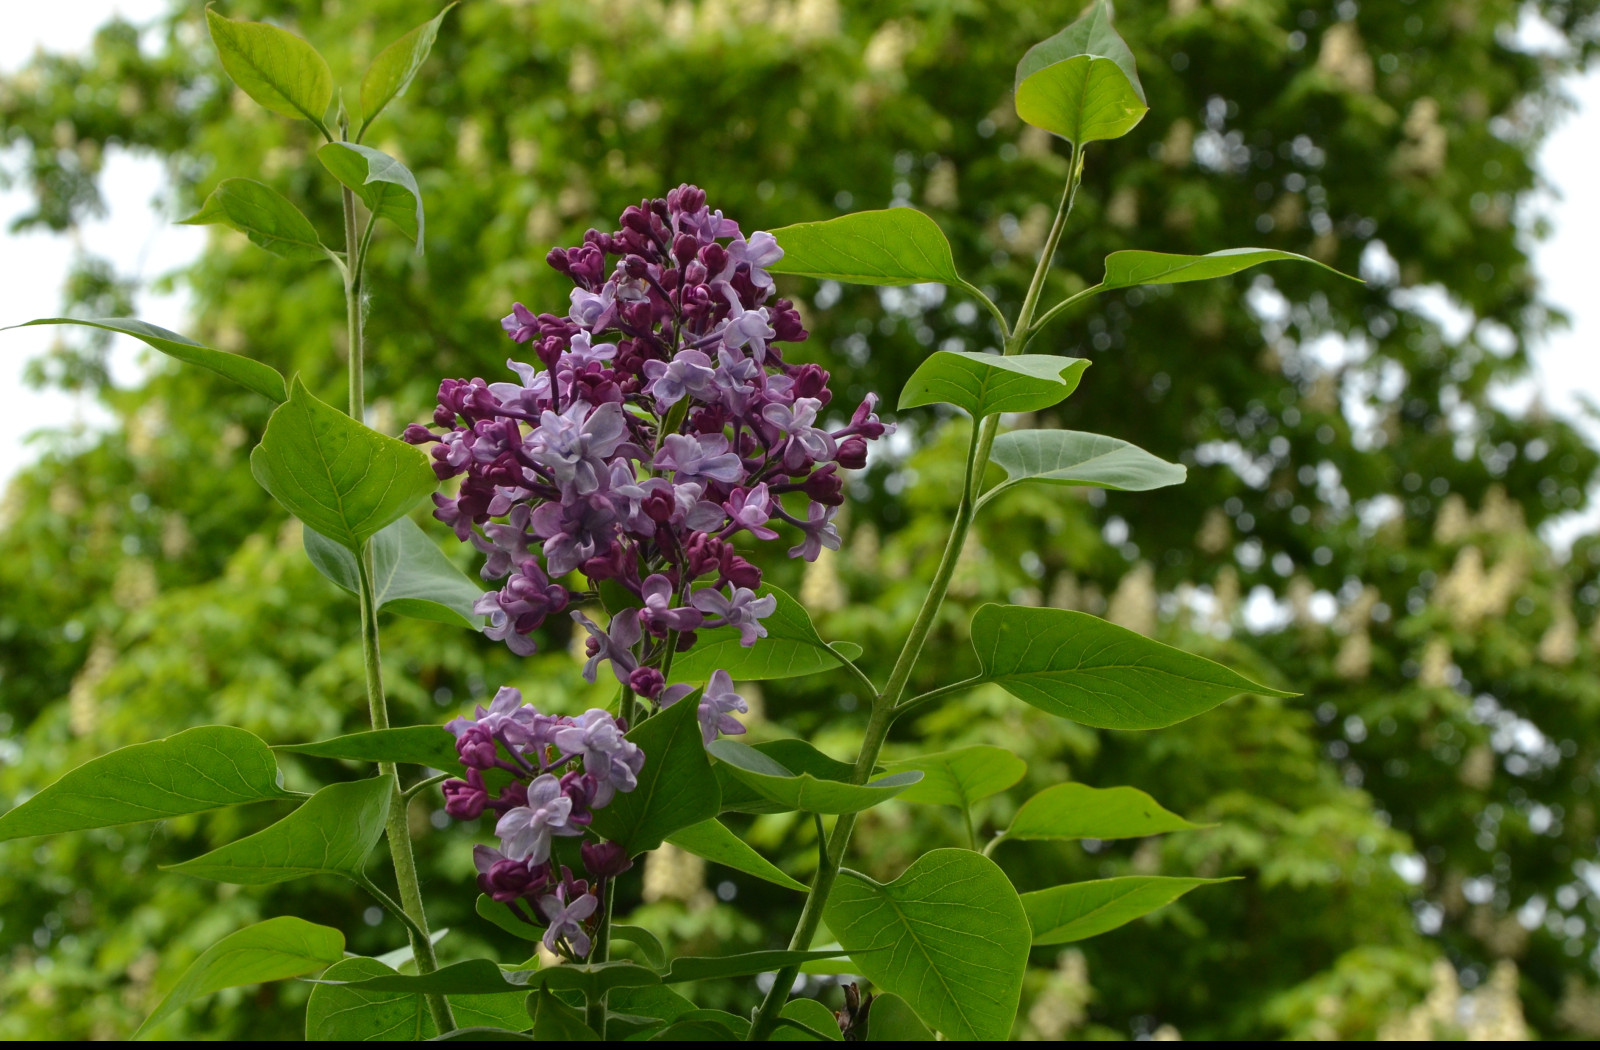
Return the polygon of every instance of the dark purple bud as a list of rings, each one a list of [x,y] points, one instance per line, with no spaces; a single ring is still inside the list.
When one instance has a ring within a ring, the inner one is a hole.
[[[702,285],[708,279],[709,275],[703,263],[693,260],[682,271],[684,283],[691,286]]]
[[[675,239],[673,245],[673,256],[680,266],[687,266],[696,256],[699,246],[697,239],[690,234],[680,233]]]
[[[762,575],[761,570],[741,557],[730,553],[724,560],[721,567],[723,576],[738,587],[744,587],[754,590],[760,586]]]
[[[611,842],[587,843],[580,847],[580,853],[584,867],[589,873],[597,878],[613,878],[631,869],[633,865],[625,850],[620,844]]]
[[[631,231],[647,236],[652,232],[652,219],[647,209],[648,201],[642,202],[646,207],[630,206],[625,209],[621,216],[621,224],[624,230]]]
[[[696,186],[686,183],[667,193],[666,201],[669,209],[678,213],[691,212],[696,212],[705,206],[706,198],[705,191]]]
[[[688,570],[691,578],[719,571],[725,545],[722,541],[703,532],[697,532],[692,535],[686,547]]]
[[[793,376],[796,397],[813,398],[820,400],[825,406],[831,398],[831,392],[826,388],[830,374],[815,363],[807,363],[799,367]]]
[[[572,266],[569,256],[568,250],[558,247],[553,249],[546,255],[546,262],[553,269],[565,276],[572,276]]]
[[[858,436],[851,436],[838,444],[836,461],[840,467],[847,469],[861,469],[865,467],[867,459],[867,445],[866,440]]]
[[[464,730],[456,743],[458,754],[463,764],[470,769],[482,770],[494,768],[499,757],[496,743],[492,735],[481,726],[473,725]]]
[[[644,278],[650,271],[650,263],[640,255],[628,255],[624,261],[624,267],[629,276],[635,278]]]
[[[813,500],[826,506],[840,506],[843,502],[843,483],[832,463],[810,475],[803,484],[803,491]]]
[[[658,669],[651,667],[639,667],[630,674],[629,685],[634,692],[649,699],[654,700],[659,696],[665,685],[664,677]]]
[[[455,820],[473,820],[480,816],[488,803],[488,794],[478,769],[469,769],[466,780],[451,779],[444,782],[441,789],[445,799],[445,812]]]
[[[778,299],[770,311],[771,322],[777,340],[788,342],[802,342],[809,336],[798,311],[788,299]],[[820,396],[817,394],[807,394],[802,396]]]
[[[728,259],[728,252],[720,245],[713,243],[700,248],[699,258],[710,274],[720,274],[726,266]]]
[[[407,426],[402,435],[402,439],[408,443],[418,445],[438,441],[439,439],[431,430],[420,424],[413,423]]]
[[[588,825],[592,819],[591,807],[598,788],[598,780],[592,775],[574,770],[563,775],[560,781],[562,793],[572,801],[572,808],[568,819],[571,824]]]
[[[697,640],[697,631],[685,631],[680,633],[678,639],[677,652],[683,652],[687,651],[693,647]]]
[[[478,881],[479,890],[498,902],[505,903],[525,897],[536,897],[548,884],[547,870],[541,865],[537,870],[531,870],[527,862],[508,859],[501,859],[493,862],[487,871],[479,874]]]

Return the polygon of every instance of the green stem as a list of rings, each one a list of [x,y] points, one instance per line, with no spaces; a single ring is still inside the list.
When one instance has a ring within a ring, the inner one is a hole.
[[[394,762],[379,763],[380,774],[390,776],[396,789],[389,811],[386,832],[402,906],[415,932],[412,937],[413,952],[420,975],[435,972],[438,963],[429,935],[411,841],[407,815],[409,799],[401,795]],[[363,280],[354,193],[345,187],[342,194],[345,236],[349,414],[359,422],[364,417],[364,347],[361,297]],[[382,675],[375,593],[372,578],[370,543],[364,542],[357,554],[363,660],[370,721],[374,731],[390,727]],[[451,1009],[444,995],[430,993],[424,997],[440,1034],[456,1029]]]
[[[609,880],[602,888],[602,913],[594,934],[588,962],[592,964],[610,961],[609,957],[615,888],[614,880]],[[597,994],[591,992],[586,998],[586,1024],[604,1041],[607,1037],[607,993],[602,991]]]

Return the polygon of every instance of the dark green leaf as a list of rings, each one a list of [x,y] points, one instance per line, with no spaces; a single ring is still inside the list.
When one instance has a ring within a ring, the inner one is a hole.
[[[363,132],[393,99],[403,95],[430,52],[443,19],[454,6],[452,1],[432,19],[416,27],[385,48],[373,61],[363,76],[360,90],[361,128]]]
[[[267,920],[228,935],[206,950],[191,964],[134,1035],[139,1039],[190,1001],[226,988],[285,979],[315,972],[342,959],[345,939],[340,931],[287,915]]]
[[[941,848],[919,858],[898,879],[883,885],[855,872],[839,880],[829,901],[824,919],[865,975],[884,990],[903,996],[917,1014],[950,1039],[1006,1040],[1017,1012],[1030,947],[1025,914],[1012,884],[994,862],[976,852]]]
[[[1122,491],[1144,491],[1185,482],[1186,468],[1162,460],[1129,443],[1103,435],[1063,430],[1020,430],[999,435],[993,443],[990,459],[1006,471],[1008,478],[985,493],[980,503],[985,503],[1019,483],[1034,482],[1071,486],[1089,486]]]
[[[828,221],[796,224],[772,231],[785,255],[769,268],[771,272],[800,275],[849,283],[890,286],[933,282],[958,285],[961,280],[957,273],[948,241],[933,219],[909,207],[848,214]]]
[[[884,802],[922,779],[920,772],[906,772],[889,775],[863,785],[820,779],[809,773],[795,774],[769,756],[749,746],[725,739],[714,742],[706,749],[729,767],[728,773],[765,798],[791,809],[809,812],[834,814],[856,812]]]
[[[658,969],[666,965],[666,952],[658,938],[648,930],[641,927],[614,923],[610,929],[613,940],[625,941],[638,947],[645,956],[647,964]]]
[[[625,736],[642,749],[646,759],[633,791],[616,795],[608,806],[595,812],[592,828],[598,834],[623,846],[630,857],[657,848],[668,835],[716,816],[721,806],[718,785],[707,756],[698,722],[698,691],[634,727]]]
[[[473,611],[473,605],[482,597],[482,589],[454,565],[420,527],[408,517],[402,516],[373,535],[370,541],[375,598],[380,608],[414,618],[476,629],[484,618]],[[358,570],[354,552],[309,528],[303,530],[303,540],[309,559],[324,576],[350,593],[359,593]]]
[[[254,180],[242,178],[223,179],[195,214],[178,221],[190,225],[223,224],[245,235],[257,246],[287,259],[298,261],[315,261],[329,256],[311,222],[293,204],[272,188]]]
[[[393,778],[385,776],[331,785],[320,790],[293,813],[264,830],[189,861],[166,867],[171,871],[221,882],[251,885],[272,884],[318,874],[335,874],[354,879],[361,876],[367,856],[382,834],[394,791]]]
[[[776,1041],[842,1041],[843,1037],[833,1011],[817,999],[797,998],[785,1003],[780,1015],[782,1025],[772,1033],[771,1040]]]
[[[1132,53],[1111,25],[1111,7],[1105,0],[1098,0],[1072,24],[1029,50],[1018,65],[1015,80],[1015,105],[1018,115],[1028,123],[1052,132],[1077,144],[1119,138],[1136,126],[1148,110]]]
[[[311,1041],[378,1041],[397,1040],[416,1041],[430,1038],[436,1032],[422,995],[418,994],[356,990],[340,984],[314,984],[306,1008],[306,1040]],[[374,959],[357,957],[343,960],[328,968],[323,975],[324,980],[348,981],[393,974],[394,969]]]
[[[280,404],[287,396],[284,377],[270,366],[243,356],[201,345],[179,334],[139,320],[120,318],[96,319],[46,318],[30,321],[14,327],[67,324],[86,326],[135,337],[161,352],[182,362],[205,368]]]
[[[678,656],[672,664],[672,679],[683,682],[705,682],[718,669],[725,670],[736,682],[787,678],[833,670],[860,653],[860,648],[844,642],[834,643],[833,649],[821,638],[803,606],[779,588],[764,584],[758,593],[763,596],[770,594],[778,598],[775,611],[761,621],[768,635],[749,647],[742,646],[738,628],[726,627],[702,631],[693,649]]]
[[[537,1041],[599,1041],[599,1035],[586,1024],[582,1013],[560,1001],[546,988],[540,988],[527,995],[526,1007],[528,1014],[532,1019],[532,1035]]]
[[[458,1027],[474,1028],[492,1027],[507,1030],[525,1029],[530,1025],[525,1003],[526,997],[521,990],[491,994],[451,996],[449,1001]]]
[[[1132,787],[1097,789],[1078,783],[1063,783],[1045,789],[1026,801],[1018,810],[1004,835],[1013,839],[1113,839],[1138,837],[1201,827],[1165,809],[1147,794]]]
[[[459,762],[454,736],[440,725],[426,725],[361,732],[312,743],[275,746],[274,750],[315,756],[359,761],[408,763],[441,770],[452,770]]]
[[[767,950],[728,956],[706,957],[680,957],[674,961],[662,980],[666,984],[705,980],[751,976],[814,960],[836,958],[849,954],[844,950],[796,951],[789,950]]]
[[[894,772],[917,770],[924,774],[922,781],[904,790],[899,797],[904,801],[924,804],[953,806],[966,810],[974,803],[1005,790],[1019,781],[1028,768],[1023,760],[1003,748],[979,745],[889,763],[888,768]]]
[[[476,913],[490,923],[515,936],[530,941],[539,941],[543,934],[543,927],[530,924],[517,918],[506,904],[495,901],[483,893],[476,898],[475,907]],[[528,905],[524,902],[525,911]]]
[[[310,528],[353,550],[434,490],[437,482],[426,456],[415,447],[379,433],[315,398],[296,377],[291,383],[289,400],[275,409],[260,443],[251,455],[252,473],[267,491]]]
[[[629,960],[614,960],[609,962],[586,964],[567,964],[543,968],[525,975],[525,984],[531,988],[547,988],[553,991],[567,989],[583,993],[584,997],[592,997],[616,988],[644,987],[661,984],[662,978],[650,970]]]
[[[675,846],[697,856],[796,891],[807,892],[807,887],[785,874],[717,820],[711,819],[680,830],[668,836],[666,840]]]
[[[1264,262],[1283,260],[1307,262],[1344,277],[1348,276],[1313,259],[1287,251],[1255,248],[1240,248],[1223,250],[1199,256],[1191,256],[1132,250],[1113,253],[1105,259],[1106,273],[1100,288],[1107,290],[1150,284],[1170,284],[1204,280],[1231,275]]]
[[[448,965],[426,975],[401,974],[383,975],[344,982],[328,982],[359,990],[426,994],[435,993],[449,996],[498,993],[541,986],[542,982],[533,982],[530,978],[546,971],[523,970],[504,972],[492,961],[485,959],[472,959]],[[550,967],[551,971],[568,969],[568,967]]]
[[[424,246],[424,216],[420,190],[412,173],[404,164],[380,150],[348,142],[332,142],[319,148],[318,156],[324,166],[340,182],[358,195],[373,215],[390,220],[415,244],[419,255]]]
[[[0,841],[19,838],[155,820],[251,802],[296,797],[281,788],[281,775],[268,745],[247,731],[227,726],[209,726],[188,730],[165,739],[121,748],[76,768],[0,818]]]
[[[986,680],[996,682],[1017,698],[1046,711],[1093,727],[1115,729],[1159,729],[1199,714],[1242,692],[1281,698],[1294,694],[1261,686],[1216,663],[1163,644],[1088,614],[1058,609],[984,605],[973,618],[972,637]]]
[[[224,68],[232,80],[250,97],[268,109],[292,117],[303,117],[325,132],[323,120],[333,96],[332,75],[327,63],[309,43],[293,34],[269,24],[230,20],[207,7],[206,15],[211,35]]]
[[[920,365],[903,388],[898,407],[902,410],[937,403],[949,403],[978,418],[999,413],[1036,411],[1055,405],[1070,395],[1076,388],[1090,361],[1050,355],[1027,355],[1003,356],[997,354],[938,350]]]
[[[534,1037],[525,1033],[504,1028],[488,1026],[470,1026],[457,1028],[443,1035],[435,1036],[430,1041],[534,1041]]]
[[[849,781],[854,773],[854,765],[831,758],[805,741],[795,738],[787,738],[753,745],[754,749],[774,760],[792,774],[807,773],[820,780]],[[730,772],[730,767],[720,763],[714,767],[722,790],[722,807],[725,812],[762,813],[788,812],[790,807],[764,797]]]
[[[873,998],[868,1014],[867,1041],[932,1041],[935,1037],[903,998],[893,993],[880,993]]]
[[[748,1030],[749,1022],[736,1016],[722,1011],[708,1010],[695,1010],[692,1015],[674,1022],[658,1033],[650,1037],[650,1041],[733,1041],[743,1038],[742,1033]]]
[[[696,1009],[695,1005],[683,996],[662,985],[656,985],[613,989],[608,995],[608,1006],[618,1012],[670,1022]]]
[[[1150,876],[1129,876],[1068,884],[1022,895],[1021,899],[1036,945],[1060,944],[1085,939],[1113,929],[1162,907],[1198,886],[1233,880]]]

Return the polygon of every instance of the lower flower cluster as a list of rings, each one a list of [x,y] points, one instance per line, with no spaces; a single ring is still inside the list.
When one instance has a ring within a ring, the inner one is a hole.
[[[519,689],[501,687],[490,706],[448,723],[466,774],[443,783],[446,813],[458,820],[477,820],[486,810],[494,812],[500,849],[479,845],[474,850],[480,890],[532,926],[544,926],[543,943],[549,950],[576,960],[588,956],[607,881],[630,868],[632,861],[618,844],[597,839],[581,844],[578,853],[589,880],[578,878],[554,857],[554,839],[589,834],[594,812],[608,805],[618,793],[633,791],[647,756],[624,736],[625,724],[603,710],[591,709],[576,717],[545,715],[523,700]]]

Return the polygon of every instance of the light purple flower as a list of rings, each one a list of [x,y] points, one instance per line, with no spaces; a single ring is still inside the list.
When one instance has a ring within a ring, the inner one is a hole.
[[[509,337],[520,343],[526,343],[539,334],[538,318],[521,303],[513,303],[512,313],[501,319],[502,327]]]
[[[724,344],[730,348],[741,348],[748,345],[755,362],[765,362],[768,341],[777,334],[770,324],[768,311],[764,307],[746,311],[732,287],[724,283],[721,288],[730,306],[730,315],[723,332]]]
[[[674,471],[677,483],[707,479],[734,485],[744,477],[744,468],[738,456],[729,450],[727,438],[719,434],[695,435],[668,434],[665,439],[663,449],[656,455],[653,466],[657,469]]]
[[[716,392],[715,374],[710,358],[697,350],[684,350],[677,354],[670,363],[649,359],[642,364],[644,374],[649,381],[643,390],[655,398],[658,411],[662,413],[687,395],[709,403]]]
[[[746,732],[746,727],[734,717],[733,713],[748,713],[748,706],[745,700],[734,691],[730,675],[724,670],[719,669],[713,673],[702,695],[698,712],[704,743],[711,744],[719,734],[738,735]]]
[[[747,491],[742,488],[734,488],[723,507],[734,527],[746,529],[759,540],[777,540],[779,533],[765,526],[771,516],[771,500],[767,486],[764,482]]]
[[[640,614],[642,622],[661,631],[688,631],[698,629],[705,617],[697,609],[681,607],[673,608],[672,601],[675,596],[671,581],[663,574],[654,574],[643,580],[642,593],[644,608]]]
[[[599,294],[575,287],[570,294],[569,318],[584,328],[593,331],[601,331],[615,316],[616,284],[608,280]]]
[[[613,673],[622,684],[627,684],[629,675],[639,665],[631,649],[642,637],[638,609],[625,609],[612,618],[608,629],[602,629],[580,611],[574,611],[571,617],[589,633],[589,655],[583,671],[583,677],[592,684],[596,681],[600,661],[611,661]]]
[[[758,599],[753,590],[743,587],[735,587],[731,600],[716,589],[706,588],[694,592],[691,596],[691,603],[711,619],[705,626],[713,627],[729,625],[738,627],[741,637],[741,644],[746,647],[753,646],[757,640],[768,633],[759,621],[776,610],[776,596],[769,594]]]
[[[629,792],[637,786],[637,774],[643,767],[645,756],[638,746],[626,740],[614,717],[601,709],[590,709],[567,726],[557,730],[554,736],[554,745],[564,753],[582,757],[584,772],[596,779],[596,788],[590,807],[597,808],[605,806],[618,791]]]
[[[763,418],[777,428],[787,439],[784,449],[783,462],[788,470],[799,470],[809,463],[830,461],[836,455],[837,445],[832,435],[815,426],[817,416],[822,407],[821,401],[814,398],[798,398],[791,407],[775,403],[766,405],[762,411]]]
[[[595,492],[600,486],[600,479],[607,473],[606,460],[614,454],[627,436],[625,414],[621,404],[613,402],[592,409],[588,404],[578,400],[559,415],[549,411],[542,413],[539,426],[527,437],[528,454],[534,461],[547,468],[560,484],[569,486],[579,495]]]
[[[765,268],[782,259],[784,253],[773,235],[763,230],[752,234],[748,241],[742,238],[734,238],[727,247],[729,262],[720,278],[725,280],[730,279],[739,264],[748,264],[751,281],[758,289],[771,290],[775,284]]]
[[[562,833],[567,827],[573,802],[562,793],[559,781],[553,774],[542,774],[528,785],[528,805],[508,810],[497,823],[494,833],[501,838],[501,848],[509,859],[525,860],[531,865],[541,864],[549,859],[552,833]]]
[[[789,557],[800,557],[807,561],[815,561],[824,547],[836,551],[840,549],[840,537],[833,520],[838,508],[825,506],[819,503],[811,503],[808,509],[808,521],[801,526],[805,537],[801,543],[789,549]]]
[[[549,925],[543,937],[543,945],[552,952],[557,951],[559,943],[564,937],[577,957],[586,957],[590,951],[591,941],[582,924],[598,909],[598,899],[592,894],[584,893],[568,904],[566,885],[558,885],[552,894],[541,897],[538,907]]]
[[[471,728],[476,727],[491,735],[507,739],[512,743],[525,742],[536,713],[532,707],[524,704],[520,690],[512,687],[500,687],[488,708],[477,704],[474,717],[459,717],[446,724],[445,728],[459,739]]]

